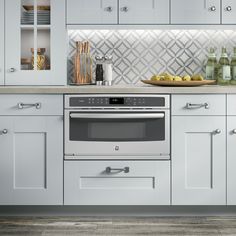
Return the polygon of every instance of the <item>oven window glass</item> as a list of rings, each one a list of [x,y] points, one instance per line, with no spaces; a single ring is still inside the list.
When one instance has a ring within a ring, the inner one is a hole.
[[[145,119],[136,118],[132,119],[112,119],[80,118],[70,118],[70,122],[69,135],[71,141],[100,141],[107,142],[118,141],[122,142],[135,141],[158,141],[165,140],[165,118],[149,119],[145,118]]]

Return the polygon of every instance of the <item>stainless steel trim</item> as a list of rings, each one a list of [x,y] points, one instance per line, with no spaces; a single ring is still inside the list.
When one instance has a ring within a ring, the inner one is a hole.
[[[187,103],[185,107],[187,109],[197,109],[202,108],[209,109],[210,107],[209,103],[206,102],[206,103],[197,104]]]
[[[101,119],[105,119],[103,118],[110,119],[155,119],[164,118],[166,114],[162,113],[133,113],[135,114],[129,113],[120,113],[116,114],[112,113],[75,113],[71,113],[70,116],[72,118],[86,118]]]
[[[113,171],[118,172],[120,172],[129,173],[130,169],[129,167],[119,168],[115,168],[107,167],[105,170],[105,172],[109,174],[113,172]]]
[[[36,103],[28,104],[22,103],[18,103],[18,108],[21,109],[28,107],[35,107],[36,109],[40,109],[41,107],[41,103]]]

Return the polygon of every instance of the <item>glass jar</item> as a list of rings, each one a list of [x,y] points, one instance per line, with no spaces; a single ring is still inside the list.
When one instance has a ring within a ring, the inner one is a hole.
[[[38,48],[37,51],[37,58],[36,60],[37,70],[46,70],[46,58],[45,54],[46,50],[45,48]],[[35,69],[34,66],[35,66],[34,61],[34,50],[32,47],[31,49],[32,57],[31,55],[32,68]]]

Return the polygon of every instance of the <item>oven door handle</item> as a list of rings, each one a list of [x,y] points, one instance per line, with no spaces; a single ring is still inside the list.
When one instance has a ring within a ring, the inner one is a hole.
[[[71,113],[70,116],[72,118],[79,118],[98,119],[136,119],[160,119],[165,117],[165,114],[163,113],[121,113],[117,114],[111,113]]]

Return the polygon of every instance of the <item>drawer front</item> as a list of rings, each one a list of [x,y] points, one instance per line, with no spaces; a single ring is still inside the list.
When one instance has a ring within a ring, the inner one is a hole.
[[[42,115],[63,115],[63,95],[33,95],[29,94],[31,95],[0,95],[0,115],[35,115],[33,116]]]
[[[173,95],[172,98],[172,115],[222,115],[226,115],[226,95],[209,95],[198,94],[194,95]]]
[[[231,94],[233,95],[227,95],[227,115],[236,115],[236,94]]]
[[[170,205],[170,161],[65,161],[64,168],[64,204],[67,205]],[[108,168],[123,169],[126,171],[111,170],[110,173]]]

